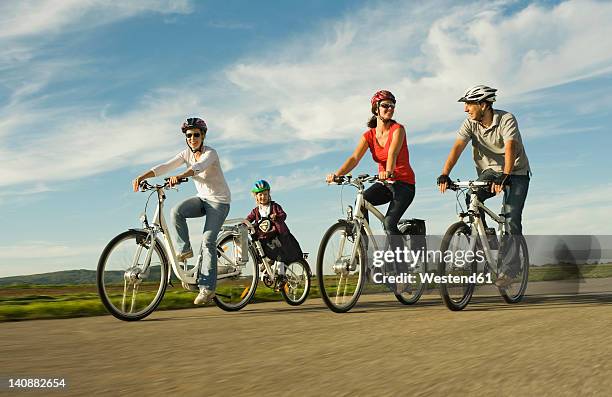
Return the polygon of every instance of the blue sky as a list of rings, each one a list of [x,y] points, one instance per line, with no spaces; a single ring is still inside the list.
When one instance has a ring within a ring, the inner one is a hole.
[[[369,97],[378,89],[390,89],[399,98],[395,118],[406,126],[412,165],[417,177],[417,196],[405,217],[426,218],[430,233],[442,233],[455,218],[455,198],[435,192],[435,181],[465,113],[456,100],[471,84],[484,83],[499,88],[497,107],[515,113],[534,173],[524,215],[524,228],[527,234],[612,234],[610,215],[612,190],[609,121],[612,99],[612,3],[585,1],[550,2],[500,1],[491,2],[417,1],[231,1],[221,2],[174,0],[116,2],[97,0],[4,1],[0,6],[0,188],[0,277],[76,268],[94,269],[101,250],[114,235],[137,224],[146,196],[129,191],[132,178],[184,148],[178,126],[185,117],[199,115],[209,122],[208,144],[218,150],[233,196],[230,218],[244,216],[254,206],[248,190],[253,180],[264,178],[271,182],[273,198],[286,208],[290,228],[313,258],[321,236],[349,202],[353,191],[323,184],[324,175],[336,169],[354,148],[369,116]],[[470,154],[466,151],[451,177],[469,178],[475,175]],[[168,208],[196,192],[191,183],[169,193]],[[377,170],[368,154],[354,173]],[[202,220],[190,222],[196,245]]]

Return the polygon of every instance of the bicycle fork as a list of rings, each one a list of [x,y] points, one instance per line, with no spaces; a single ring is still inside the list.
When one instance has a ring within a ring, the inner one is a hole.
[[[356,233],[355,242],[350,256],[348,262],[343,255],[345,242],[347,238],[346,230],[341,232],[341,238],[338,251],[337,259],[334,268],[335,273],[340,275],[338,283],[335,300],[335,304],[339,304],[340,296],[344,297],[346,295],[348,287],[348,275],[351,270],[354,270],[354,266],[360,241],[360,233]],[[361,230],[358,227],[357,230]]]

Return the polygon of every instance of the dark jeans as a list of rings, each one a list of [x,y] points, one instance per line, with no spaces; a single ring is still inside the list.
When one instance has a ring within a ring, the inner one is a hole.
[[[503,252],[499,253],[502,255],[502,272],[512,275],[518,271],[519,267],[518,257],[520,241],[511,236],[522,235],[522,214],[528,191],[530,180],[529,175],[509,175],[509,182],[511,184],[504,189],[504,205],[502,210],[506,217],[508,223],[510,236],[504,236],[502,242]],[[490,181],[495,179],[502,174],[491,169],[487,169],[480,174],[478,181]],[[478,199],[482,202],[496,195],[488,190],[481,189],[477,193]],[[484,212],[481,210],[481,217],[486,228]],[[469,196],[467,196],[466,201],[469,207]]]
[[[388,246],[390,250],[394,251],[398,248],[403,249],[403,238],[398,228],[398,222],[413,200],[415,195],[415,185],[397,181],[392,184],[386,185],[379,183],[374,184],[364,192],[364,198],[374,206],[390,203],[383,222],[384,227],[388,240]],[[407,264],[395,262],[396,268],[395,272],[400,273],[404,273],[408,271]],[[369,223],[368,213],[364,209],[364,216]],[[391,290],[396,290],[393,285],[387,284]]]
[[[401,234],[398,228],[398,222],[413,200],[415,195],[415,186],[404,182],[397,181],[387,187],[381,183],[374,184],[364,192],[364,198],[374,206],[390,203],[386,214],[384,218],[384,228],[388,235],[399,235]],[[367,220],[369,215],[364,211]]]

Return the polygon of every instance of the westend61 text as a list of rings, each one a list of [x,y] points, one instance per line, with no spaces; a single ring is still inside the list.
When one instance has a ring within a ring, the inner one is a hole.
[[[374,282],[378,284],[413,283],[417,281],[416,277],[419,277],[421,283],[452,284],[468,283],[479,284],[492,284],[491,273],[474,273],[470,275],[448,275],[440,276],[433,273],[420,273],[416,274],[408,273],[402,273],[398,275],[388,275],[380,273],[374,273],[373,278]]]
[[[480,262],[485,261],[485,256],[482,250],[473,251],[469,250],[465,251],[460,250],[456,251],[424,250],[411,250],[405,247],[403,248],[397,247],[395,251],[389,250],[377,250],[373,252],[373,267],[381,267],[388,263],[403,263],[410,264],[411,267],[415,267],[418,262],[424,262],[424,258],[427,258],[427,262],[433,263],[440,262],[453,263],[458,266],[462,266],[473,261]]]

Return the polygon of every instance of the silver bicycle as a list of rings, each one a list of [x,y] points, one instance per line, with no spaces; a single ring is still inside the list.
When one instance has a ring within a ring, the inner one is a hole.
[[[369,224],[364,215],[364,209],[375,216],[382,223],[385,216],[363,197],[365,183],[376,183],[379,177],[365,174],[354,178],[349,175],[337,177],[336,183],[340,185],[350,185],[357,189],[354,209],[349,205],[346,212],[346,218],[340,219],[327,230],[320,243],[317,260],[317,275],[322,298],[326,304],[332,311],[339,313],[348,311],[356,304],[367,280],[366,272],[372,277],[378,270],[367,260],[368,250],[381,251],[386,248],[380,240],[375,238]],[[419,273],[427,273],[427,259],[416,262],[410,271],[415,277],[413,283],[401,283],[403,287],[400,291],[394,290],[395,297],[403,304],[413,304],[418,301],[424,290],[425,286]],[[415,250],[422,249],[426,251],[425,234],[425,224],[423,220],[411,219],[413,220],[400,220],[398,227],[404,236],[404,245]],[[402,272],[394,262],[390,273],[398,275]]]
[[[179,262],[168,229],[163,212],[166,196],[165,191],[171,188],[167,180],[164,184],[151,185],[145,180],[140,185],[140,191],[152,191],[147,200],[144,212],[141,217],[142,227],[128,230],[113,238],[104,249],[98,262],[97,275],[97,286],[99,295],[106,309],[116,318],[126,321],[140,320],[153,312],[162,301],[168,284],[172,285],[170,267],[185,289],[196,292],[198,271],[202,264],[202,245],[194,263]],[[242,256],[240,251],[231,247],[236,241],[233,232],[226,232],[217,246],[218,270],[215,303],[224,310],[237,310],[247,304],[255,293],[258,271],[253,255]],[[153,218],[153,223],[149,223],[146,213],[148,202],[154,195],[157,199],[157,205]],[[186,182],[186,177],[179,182]]]
[[[218,269],[239,269],[242,262],[255,263],[255,281],[239,279],[229,279],[222,300],[217,301],[218,306],[227,311],[236,311],[247,305],[254,293],[260,279],[265,286],[281,293],[283,298],[289,305],[296,306],[302,304],[307,298],[310,290],[311,280],[311,271],[307,262],[308,254],[303,252],[303,258],[287,263],[274,260],[266,255],[261,241],[257,239],[255,229],[263,222],[271,222],[268,218],[263,217],[258,223],[253,224],[243,219],[236,219],[226,221],[218,238]],[[249,264],[248,269],[253,268]]]
[[[503,269],[509,269],[503,272],[512,277],[512,283],[498,290],[506,303],[516,303],[521,301],[527,288],[529,267],[529,256],[526,242],[523,236],[511,236],[505,215],[495,213],[484,205],[477,197],[478,189],[491,189],[491,183],[483,181],[457,181],[449,183],[448,188],[458,192],[457,197],[459,203],[461,193],[470,194],[470,204],[468,210],[459,212],[460,221],[453,224],[448,228],[441,242],[440,252],[444,254],[444,259],[438,262],[438,274],[457,281],[452,283],[446,282],[439,284],[440,294],[447,307],[451,310],[456,311],[464,309],[472,297],[479,276],[483,282],[490,281],[501,273]],[[493,228],[485,228],[481,212],[487,215],[498,225],[497,231]],[[465,257],[466,253],[476,253],[481,252],[480,258],[476,255],[470,255],[469,261]]]

